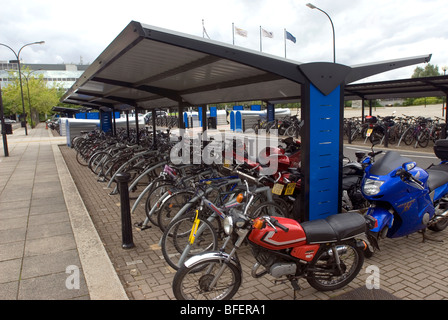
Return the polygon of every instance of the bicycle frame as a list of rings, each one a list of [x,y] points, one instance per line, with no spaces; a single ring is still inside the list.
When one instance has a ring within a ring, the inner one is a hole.
[[[119,167],[111,178],[107,186],[108,189],[111,185],[113,181],[114,183],[117,174],[118,174],[131,163],[136,160],[142,157],[144,157],[148,155],[155,155],[159,152],[156,150],[150,150],[152,151],[147,151],[141,152],[137,154],[133,157],[127,161],[121,166]],[[142,160],[137,163],[137,164],[144,163],[145,159]]]
[[[138,205],[144,196],[152,189],[153,185],[154,182],[151,182],[139,195],[135,202],[134,203],[131,209],[131,213],[134,213]],[[199,176],[205,176],[209,174],[213,173],[213,169],[209,169],[199,174]],[[193,176],[189,176],[191,177],[182,178],[184,183],[187,181],[192,180],[197,177]],[[193,166],[194,165],[187,165],[183,167],[180,169],[183,170]],[[157,166],[151,167],[154,169],[159,167],[159,165],[155,165]],[[131,191],[133,185],[129,186],[129,191]],[[165,198],[163,194],[162,196],[163,197],[158,200],[162,200]]]
[[[224,220],[227,216],[226,211],[231,208],[235,207],[239,205],[245,205],[243,215],[247,216],[247,211],[254,199],[256,194],[265,192],[267,196],[269,201],[272,201],[272,196],[271,187],[267,186],[260,187],[253,191],[250,191],[248,186],[247,181],[244,181],[246,185],[248,195],[250,195],[249,200],[245,203],[237,203],[236,199],[232,199],[221,208],[217,206],[203,195],[200,208],[202,209],[202,205],[205,203],[213,212],[207,219],[210,223],[219,215]],[[192,243],[188,243],[184,249],[178,262],[179,268],[184,262],[188,256],[192,247]],[[202,225],[196,232],[196,237],[200,236],[206,225]],[[226,247],[228,239],[224,242],[223,248]]]

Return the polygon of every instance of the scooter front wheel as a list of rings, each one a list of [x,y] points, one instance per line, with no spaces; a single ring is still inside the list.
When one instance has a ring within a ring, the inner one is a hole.
[[[340,262],[340,269],[338,268],[335,256],[333,253],[333,248],[329,245],[319,252],[310,265],[310,270],[308,273],[307,281],[312,287],[319,291],[328,291],[340,289],[352,281],[358,274],[364,262],[364,255],[362,249],[356,246],[355,241],[337,244],[336,247]]]
[[[234,264],[223,259],[208,259],[195,264],[191,267],[182,266],[176,273],[173,282],[172,287],[174,295],[178,300],[227,300],[232,298],[238,290],[242,281],[241,270]]]

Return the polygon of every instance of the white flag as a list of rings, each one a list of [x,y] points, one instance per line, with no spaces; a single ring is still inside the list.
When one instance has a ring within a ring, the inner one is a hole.
[[[243,37],[247,37],[247,31],[237,27],[235,27],[235,30],[237,34]]]
[[[262,29],[262,35],[265,37],[272,38],[274,37],[273,32],[266,31],[266,30],[262,28],[261,31]]]

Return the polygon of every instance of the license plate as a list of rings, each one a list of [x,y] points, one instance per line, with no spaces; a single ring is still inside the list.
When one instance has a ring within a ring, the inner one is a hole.
[[[294,182],[290,183],[289,183],[286,188],[284,196],[285,195],[292,195],[294,192],[296,185],[296,183]]]
[[[280,184],[275,184],[273,188],[272,189],[272,193],[277,195],[281,195],[284,187],[284,185]]]
[[[192,229],[189,237],[189,241],[191,245],[193,244],[195,240],[196,234],[200,221],[200,219],[198,217],[198,210],[196,210],[196,214],[195,219],[193,223]]]
[[[366,136],[369,137],[370,137],[371,134],[373,130],[372,128],[371,128],[367,130]]]

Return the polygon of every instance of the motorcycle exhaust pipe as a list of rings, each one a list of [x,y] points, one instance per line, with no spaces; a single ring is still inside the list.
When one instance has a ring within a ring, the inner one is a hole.
[[[441,214],[436,215],[430,222],[429,225],[430,226],[434,224],[439,222],[439,221],[443,219],[447,219],[448,217],[448,210],[445,211]]]
[[[337,247],[336,245],[336,250],[339,256],[345,254],[347,251],[347,246],[343,245],[338,245]],[[333,256],[333,249],[330,248],[321,256],[323,259],[328,258]]]
[[[264,270],[258,273],[257,272],[258,268],[262,265],[260,263],[256,262],[253,267],[251,272],[251,276],[254,278],[259,278],[267,274],[268,273],[267,270]]]

